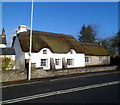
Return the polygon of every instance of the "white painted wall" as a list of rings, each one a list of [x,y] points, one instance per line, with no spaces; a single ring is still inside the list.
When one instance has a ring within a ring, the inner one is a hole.
[[[0,44],[0,48],[6,48],[6,45],[4,44]]]
[[[74,59],[74,65],[69,66],[71,65],[66,66],[69,68],[78,67],[84,67],[85,65],[85,55],[80,53],[76,53],[74,50],[72,55],[71,53],[70,55],[70,52],[66,54],[63,54],[53,53],[47,48],[43,48],[40,52],[36,53],[32,53],[31,56],[32,60],[33,61],[31,62],[36,64],[36,67],[41,67],[40,63],[41,59],[47,59],[48,61],[48,62],[47,66],[43,67],[43,69],[50,69],[50,58],[53,58],[55,63],[55,59],[61,59],[61,63],[60,66],[55,66],[57,70],[58,69],[62,69],[62,58],[65,58],[66,62],[68,58],[69,59]],[[25,53],[25,59],[29,59],[28,53]],[[43,54],[43,50],[47,50],[47,54]]]
[[[26,53],[22,52],[21,46],[20,48],[20,44],[18,38],[19,37],[16,37],[13,47],[15,48],[15,52],[16,52],[15,56],[16,64],[15,68],[18,69],[24,69],[25,67],[25,54]]]

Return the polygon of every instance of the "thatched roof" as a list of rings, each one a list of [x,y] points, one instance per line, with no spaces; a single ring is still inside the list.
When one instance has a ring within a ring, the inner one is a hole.
[[[99,44],[89,43],[79,43],[72,35],[60,34],[53,33],[49,32],[35,31],[33,30],[32,47],[32,52],[38,52],[42,49],[44,48],[48,48],[54,53],[67,53],[72,49],[73,49],[78,53],[85,53],[86,55],[103,56],[109,56],[110,54],[107,50],[100,45]],[[29,52],[29,40],[30,30],[26,31],[28,32],[22,32],[17,34],[20,44],[21,48],[23,52]],[[13,46],[15,38],[16,38],[16,35],[13,39],[13,43],[12,46]]]
[[[37,31],[33,31],[32,46],[32,52],[38,52],[43,48],[48,48],[54,53],[67,53],[71,50],[69,49],[73,49],[78,53],[84,53],[84,50],[77,40],[72,36],[71,35],[59,34],[47,32]],[[17,34],[20,44],[21,47],[23,52],[28,52],[29,50],[29,37],[30,31],[26,31],[28,32],[22,32]],[[14,44],[14,41],[13,42]]]
[[[99,44],[91,43],[80,43],[80,44],[83,48],[86,55],[92,55],[96,56],[94,55],[99,56],[109,56],[110,55],[109,51],[107,51],[104,47]]]

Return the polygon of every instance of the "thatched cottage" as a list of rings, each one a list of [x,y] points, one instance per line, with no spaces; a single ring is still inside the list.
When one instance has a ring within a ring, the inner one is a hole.
[[[34,66],[36,68],[50,69],[58,69],[69,68],[80,67],[84,67],[85,65],[85,55],[82,47],[79,43],[73,36],[69,35],[60,34],[52,33],[48,32],[36,31],[33,30],[32,45],[32,52],[31,56],[32,62],[32,66]],[[29,54],[29,46],[30,30],[28,30],[27,31],[26,26],[22,25],[18,28],[17,34],[14,36],[13,41],[12,47],[16,48],[15,49],[16,55],[16,69],[21,69],[28,68]]]
[[[33,30],[32,45],[32,52],[31,56],[32,60],[32,67],[36,68],[51,69],[62,69],[66,68],[83,67],[89,65],[101,65],[110,64],[110,55],[108,51],[100,45],[98,44],[84,43],[80,43],[71,35],[59,34],[48,32],[37,31]],[[16,69],[23,69],[28,68],[29,56],[29,48],[30,40],[29,42],[30,36],[30,30],[28,30],[27,31],[26,26],[22,25],[18,27],[18,30],[16,34],[13,38],[12,48],[13,47],[15,48],[16,56]]]

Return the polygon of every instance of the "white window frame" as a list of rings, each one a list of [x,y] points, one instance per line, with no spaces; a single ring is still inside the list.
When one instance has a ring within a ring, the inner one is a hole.
[[[43,54],[47,54],[47,50],[43,50]]]
[[[61,64],[61,59],[55,59],[55,64],[56,66],[60,66]]]
[[[74,65],[74,59],[67,59],[67,60],[67,65],[72,66]],[[70,62],[68,62],[68,61],[72,61]]]
[[[46,67],[48,64],[48,59],[41,59],[40,62],[41,67]],[[43,60],[45,61],[42,61]]]
[[[90,63],[91,61],[91,57],[85,57],[85,63]]]

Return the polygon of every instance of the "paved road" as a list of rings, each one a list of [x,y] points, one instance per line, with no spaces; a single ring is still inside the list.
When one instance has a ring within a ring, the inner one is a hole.
[[[119,83],[120,85],[120,71],[111,71],[107,72],[92,73],[80,74],[66,76],[63,76],[45,79],[38,79],[29,81],[17,82],[13,83],[9,83],[3,84],[3,104],[12,103],[36,103],[92,103],[90,102],[99,103],[118,103],[120,98]]]

